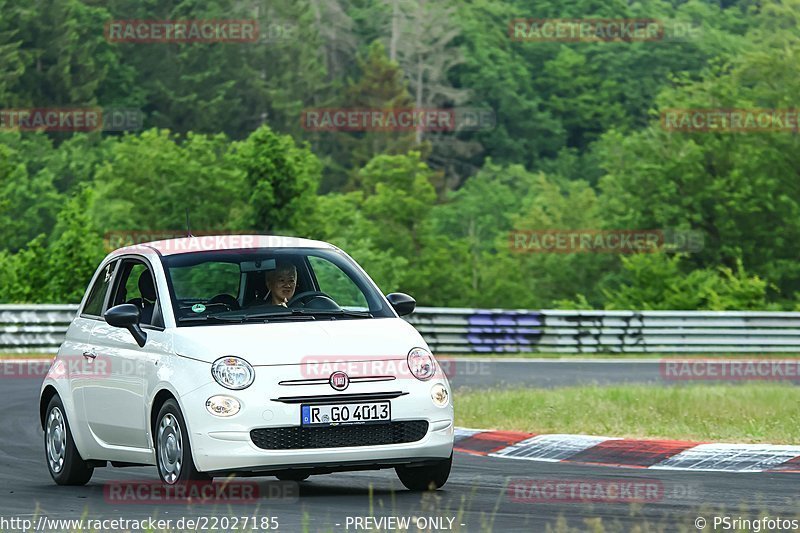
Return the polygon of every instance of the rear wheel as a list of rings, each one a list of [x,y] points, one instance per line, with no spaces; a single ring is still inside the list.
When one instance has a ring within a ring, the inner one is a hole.
[[[404,486],[411,491],[416,491],[435,490],[441,488],[448,480],[452,464],[452,452],[449,458],[438,462],[430,466],[399,466],[395,468],[397,475]]]
[[[46,460],[51,477],[59,485],[84,485],[89,482],[93,474],[93,468],[87,465],[80,455],[74,443],[64,407],[59,395],[55,395],[50,401],[46,412],[44,438]]]
[[[156,456],[159,475],[163,483],[167,485],[172,485],[189,482],[210,482],[213,478],[197,470],[193,461],[188,431],[183,417],[177,402],[173,399],[169,399],[164,404],[159,412],[155,429]]]

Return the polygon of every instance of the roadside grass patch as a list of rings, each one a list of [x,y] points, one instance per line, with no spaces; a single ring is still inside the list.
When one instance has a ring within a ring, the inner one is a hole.
[[[5,360],[12,359],[10,360],[19,359],[53,359],[56,354],[54,353],[0,353],[0,361]]]
[[[505,390],[491,389],[472,390],[463,388],[456,391],[454,397],[457,427],[524,431],[539,434],[562,433],[634,438],[656,438],[682,440],[739,443],[800,444],[800,387],[789,383],[763,383],[696,384],[659,387],[640,385],[598,386],[579,386],[543,390],[518,388]]]

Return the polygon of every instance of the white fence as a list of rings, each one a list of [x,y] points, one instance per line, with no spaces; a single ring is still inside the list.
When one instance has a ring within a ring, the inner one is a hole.
[[[407,320],[416,327],[437,353],[589,353],[660,352],[664,353],[737,352],[800,352],[800,312],[617,311],[522,310],[429,308],[420,307]],[[77,310],[76,305],[0,305],[0,352],[39,353],[54,352],[62,341],[67,327]]]

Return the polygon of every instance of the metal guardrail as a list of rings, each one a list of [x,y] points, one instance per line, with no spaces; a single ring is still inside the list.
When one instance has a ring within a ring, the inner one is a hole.
[[[767,352],[800,352],[800,312],[674,311],[595,311],[468,309],[419,307],[407,320],[418,329],[434,351],[440,353],[638,353],[642,352],[679,353],[721,352],[726,353]],[[77,305],[0,305],[0,352],[33,353],[54,353],[62,341],[68,325],[77,311]]]
[[[7,353],[46,353],[55,352],[63,341],[68,326],[77,313],[78,305],[24,305],[8,304],[0,306],[0,352]]]
[[[800,352],[800,312],[674,311],[600,311],[420,308],[409,319],[435,351],[442,353],[628,353],[653,352],[657,353],[742,352]]]

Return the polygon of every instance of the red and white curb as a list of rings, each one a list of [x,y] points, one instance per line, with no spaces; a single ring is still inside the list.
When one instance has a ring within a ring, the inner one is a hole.
[[[455,428],[455,450],[469,454],[548,462],[562,462],[647,469],[737,472],[791,472],[800,473],[800,446],[756,444],[724,444],[666,440],[646,440],[580,435],[555,434],[539,435],[520,432],[482,430]]]

